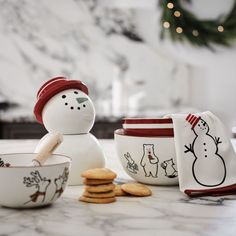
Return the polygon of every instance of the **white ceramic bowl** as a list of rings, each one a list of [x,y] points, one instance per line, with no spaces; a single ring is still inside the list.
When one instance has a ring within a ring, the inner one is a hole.
[[[47,205],[52,203],[60,197],[66,187],[69,171],[71,160],[70,158],[63,155],[54,154],[50,156],[43,166],[39,167],[29,166],[35,155],[34,153],[19,153],[15,154],[1,154],[0,157],[0,205],[7,207],[18,208],[29,208]]]
[[[116,130],[114,134],[117,153],[123,167],[127,174],[137,181],[147,184],[160,185],[178,185],[178,176],[174,140],[173,127],[171,119],[125,119],[123,126],[125,129]]]

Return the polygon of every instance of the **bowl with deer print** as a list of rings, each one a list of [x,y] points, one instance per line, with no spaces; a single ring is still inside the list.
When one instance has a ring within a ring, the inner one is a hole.
[[[35,153],[14,153],[10,154],[0,154],[0,187],[1,191],[0,198],[0,205],[13,208],[31,208],[38,207],[50,204],[57,200],[62,194],[65,189],[67,183],[71,160],[69,157],[62,155],[54,154],[49,157],[43,166],[32,166],[31,163],[35,156]]]
[[[178,185],[178,176],[174,140],[174,136],[172,119],[166,118],[151,119],[149,118],[125,118],[123,121],[123,129],[119,129],[114,132],[115,141],[117,154],[123,167],[127,174],[137,181],[145,184],[162,185]]]

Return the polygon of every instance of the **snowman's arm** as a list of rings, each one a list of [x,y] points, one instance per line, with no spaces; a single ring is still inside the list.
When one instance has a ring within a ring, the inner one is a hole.
[[[222,141],[220,141],[220,137],[215,137],[215,142],[218,147],[218,144],[222,143]]]
[[[192,145],[190,143],[189,148],[186,144],[185,146],[186,150],[185,149],[184,153],[190,152],[194,153],[193,150]]]

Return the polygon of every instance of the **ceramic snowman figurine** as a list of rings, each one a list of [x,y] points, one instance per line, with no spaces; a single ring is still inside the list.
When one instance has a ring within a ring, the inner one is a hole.
[[[88,95],[88,90],[85,84],[78,80],[68,80],[63,77],[56,77],[45,83],[39,90],[37,96],[37,102],[34,109],[34,113],[38,122],[44,125],[48,132],[40,141],[35,150],[36,153],[55,132],[63,135],[63,142],[52,152],[54,153],[67,155],[72,158],[72,164],[68,183],[71,185],[77,185],[82,184],[82,179],[80,176],[81,172],[87,169],[104,167],[105,163],[104,154],[98,141],[93,135],[89,133],[94,123],[95,117],[95,110],[92,102]]]

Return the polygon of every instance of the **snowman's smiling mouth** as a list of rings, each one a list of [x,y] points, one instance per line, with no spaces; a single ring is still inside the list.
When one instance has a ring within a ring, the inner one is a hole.
[[[85,102],[89,99],[88,98],[82,97],[77,97],[76,100],[77,101],[79,105],[77,106],[73,106],[75,105],[70,106],[70,105],[66,100],[64,104],[64,105],[69,107],[71,111],[72,110],[81,110],[81,108],[85,108],[86,106]],[[62,95],[62,99],[66,99],[66,95]],[[78,94],[78,92],[76,91],[73,93]]]
[[[72,110],[81,110],[81,109],[86,107],[86,104],[81,104],[81,106],[70,106],[68,102],[64,102],[66,103],[63,105],[67,106]]]

